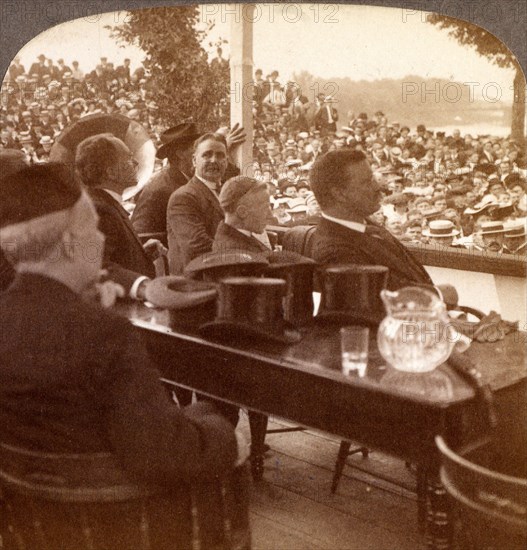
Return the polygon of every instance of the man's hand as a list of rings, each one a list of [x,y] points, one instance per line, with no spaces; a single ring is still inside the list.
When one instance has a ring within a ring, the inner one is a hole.
[[[143,247],[145,251],[152,261],[168,253],[168,249],[157,239],[149,239],[144,243]]]
[[[82,293],[82,298],[87,301],[97,302],[104,308],[109,308],[113,306],[118,298],[125,298],[125,291],[122,286],[110,280],[101,283],[97,283]]]
[[[240,145],[245,142],[247,136],[243,127],[236,123],[229,131],[226,136],[227,148],[228,152],[231,153]]]
[[[235,434],[236,438],[238,452],[236,461],[234,465],[236,468],[244,464],[248,458],[250,454],[250,448],[245,437],[239,430],[235,430]]]

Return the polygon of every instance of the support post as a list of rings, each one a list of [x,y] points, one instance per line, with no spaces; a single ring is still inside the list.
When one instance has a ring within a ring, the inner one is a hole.
[[[231,22],[230,37],[230,75],[231,81],[230,88],[231,92],[230,113],[230,119],[231,127],[237,123],[244,127],[247,137],[246,142],[237,148],[235,162],[240,170],[242,175],[253,176],[252,162],[253,132],[252,100],[253,94],[253,24],[254,4],[244,4],[241,19],[233,17]]]

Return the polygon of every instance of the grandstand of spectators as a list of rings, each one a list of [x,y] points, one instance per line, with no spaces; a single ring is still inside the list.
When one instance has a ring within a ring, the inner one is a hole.
[[[463,135],[456,129],[449,135],[429,129],[422,123],[414,129],[390,120],[383,112],[354,114],[343,120],[335,98],[321,94],[309,100],[294,82],[280,83],[278,71],[273,71],[264,78],[261,69],[255,72],[253,156],[255,177],[267,183],[275,218],[280,225],[315,223],[321,212],[309,187],[309,170],[318,156],[339,148],[359,149],[365,153],[384,192],[383,205],[374,217],[398,238],[408,242],[435,242],[443,245],[525,255],[526,187],[526,159],[520,145],[512,140],[488,135]],[[61,58],[55,63],[41,55],[28,71],[15,58],[3,83],[0,122],[0,147],[21,149],[29,163],[47,162],[53,142],[65,127],[92,113],[120,113],[141,123],[156,144],[165,128],[158,121],[155,92],[149,85],[148,75],[142,67],[131,72],[129,60],[116,67],[104,57],[93,70],[83,70],[75,60],[69,68]]]

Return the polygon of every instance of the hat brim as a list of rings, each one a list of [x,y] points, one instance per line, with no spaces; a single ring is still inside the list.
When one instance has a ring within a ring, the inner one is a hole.
[[[274,326],[272,331],[266,327],[262,327],[256,324],[248,324],[241,322],[225,320],[215,320],[201,325],[199,331],[203,336],[223,340],[256,339],[264,341],[285,344],[292,344],[301,341],[301,333],[291,325],[284,321],[281,331],[277,331]]]
[[[385,317],[385,313],[381,313],[354,311],[344,311],[320,310],[314,319],[318,323],[334,324],[341,325],[354,324],[365,325],[373,327],[377,327]]]
[[[464,214],[470,215],[474,215],[484,211],[489,208],[495,208],[493,209],[499,208],[497,204],[488,203],[490,204],[485,205],[478,209],[473,209],[469,208],[465,209]]]
[[[165,159],[169,154],[171,150],[175,149],[184,145],[188,145],[193,143],[197,139],[202,135],[200,134],[190,134],[192,135],[177,138],[163,145],[157,150],[156,155],[157,159]]]
[[[246,268],[250,270],[255,269],[255,270],[267,267],[269,263],[268,259],[261,253],[257,253],[241,251],[236,251],[231,254],[227,253],[220,254],[219,252],[215,257],[212,253],[205,254],[194,259],[186,265],[184,271],[185,275],[192,276],[198,273],[202,273],[223,268],[228,269]]]
[[[498,230],[494,230],[482,232],[479,234],[482,236],[494,234],[505,233],[508,231],[505,229],[500,229]]]
[[[457,236],[461,233],[457,230],[455,230],[450,233],[446,234],[437,234],[431,233],[427,230],[423,230],[422,233],[424,235],[430,237],[440,238],[444,237],[444,238]]]
[[[211,283],[207,283],[192,281],[179,276],[169,276],[154,278],[147,286],[145,292],[147,301],[158,307],[181,310],[200,305],[215,299],[217,295],[217,288]]]

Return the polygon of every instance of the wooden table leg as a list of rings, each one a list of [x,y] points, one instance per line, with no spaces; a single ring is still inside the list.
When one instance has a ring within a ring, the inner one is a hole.
[[[264,445],[268,421],[268,417],[265,415],[251,411],[248,412],[251,436],[251,454],[250,458],[251,462],[251,472],[254,481],[261,481],[263,477],[264,463]]]
[[[426,472],[427,501],[426,530],[426,538],[427,548],[435,550],[449,550],[452,546],[452,535],[453,527],[450,521],[449,502],[447,493],[440,480],[437,472]]]
[[[417,514],[419,533],[424,534],[426,529],[427,511],[427,471],[423,466],[417,464],[416,479],[417,505]]]

